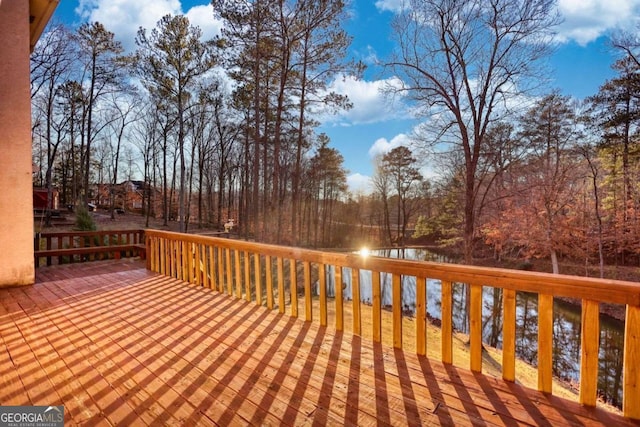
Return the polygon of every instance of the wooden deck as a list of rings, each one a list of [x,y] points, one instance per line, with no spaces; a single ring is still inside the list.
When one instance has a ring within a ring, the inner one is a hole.
[[[489,425],[638,425],[620,416],[522,388],[517,385],[436,362],[309,323],[212,291],[150,273],[140,261],[122,260],[39,268],[36,286],[0,290],[0,405],[64,405],[66,425]]]

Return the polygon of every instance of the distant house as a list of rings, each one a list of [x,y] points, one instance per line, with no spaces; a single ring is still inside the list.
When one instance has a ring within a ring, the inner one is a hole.
[[[48,200],[48,192],[47,188],[35,187],[33,190],[33,206],[34,210],[39,211],[46,211],[49,207]],[[50,204],[52,210],[59,210],[59,193],[57,189],[53,189],[52,193],[51,206]]]
[[[161,202],[161,192],[143,181],[135,180],[127,180],[115,185],[102,183],[94,185],[91,191],[91,202],[101,209],[109,209],[111,206],[111,199],[112,193],[114,198],[114,207],[124,212],[131,212],[142,213],[146,199],[151,191],[151,203],[152,215],[156,212],[161,212],[161,205],[156,207],[156,204]]]
[[[115,203],[118,205],[129,211],[142,211],[143,207],[144,199],[147,190],[151,189],[151,186],[142,181],[133,181],[129,180],[119,184],[120,190],[118,194],[121,198],[121,204]]]

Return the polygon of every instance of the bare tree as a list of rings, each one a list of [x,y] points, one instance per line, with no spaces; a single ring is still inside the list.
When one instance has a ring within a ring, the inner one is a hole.
[[[136,121],[140,118],[140,104],[139,100],[133,90],[129,93],[114,94],[110,102],[111,106],[109,113],[113,118],[109,121],[110,130],[108,140],[112,157],[112,172],[110,194],[110,211],[111,219],[115,219],[116,197],[116,190],[118,178],[120,159],[125,132],[126,128]]]
[[[603,234],[603,218],[601,204],[601,191],[599,183],[600,166],[596,155],[596,151],[591,144],[586,144],[578,147],[578,152],[584,157],[588,164],[590,174],[589,177],[591,180],[592,199],[595,219],[597,227],[596,229],[600,278],[604,278],[604,247],[603,243],[604,239]]]
[[[624,56],[634,63],[636,67],[640,67],[640,36],[634,32],[628,31],[622,31],[612,37],[611,42],[614,48],[622,52]]]
[[[133,130],[131,136],[135,144],[138,148],[143,160],[143,180],[144,184],[142,209],[145,216],[145,227],[149,227],[149,219],[153,212],[155,215],[155,206],[151,204],[155,199],[156,173],[156,166],[159,162],[158,157],[160,134],[161,134],[159,112],[150,105],[143,112],[139,121],[133,125]]]
[[[57,89],[58,106],[62,108],[62,114],[68,118],[68,128],[69,140],[67,152],[67,156],[68,162],[67,166],[68,170],[63,173],[71,179],[71,193],[69,198],[64,197],[67,204],[75,204],[78,200],[78,193],[81,185],[80,180],[82,174],[80,170],[82,166],[79,161],[79,154],[76,148],[76,140],[77,134],[81,132],[83,120],[83,113],[85,105],[83,89],[80,83],[74,80],[68,80]],[[63,186],[66,185],[66,180],[63,180]]]
[[[472,261],[477,209],[478,185],[476,175],[487,130],[492,122],[499,119],[513,97],[530,89],[539,76],[538,61],[549,54],[551,28],[559,22],[554,0],[409,0],[393,24],[397,48],[387,64],[404,82],[404,86],[394,90],[407,92],[432,118],[438,117],[442,122],[431,126],[435,130],[431,142],[450,143],[464,154],[464,254],[466,263]]]
[[[124,52],[121,43],[115,40],[115,35],[98,22],[84,24],[78,30],[78,39],[85,63],[85,75],[88,80],[88,85],[86,99],[86,106],[87,110],[85,131],[86,135],[84,157],[84,181],[83,185],[84,195],[84,203],[88,202],[91,159],[91,145],[98,132],[95,128],[94,116],[99,100],[111,90],[120,80],[121,67],[117,63],[118,55]]]
[[[66,125],[69,120],[68,115],[58,113],[56,102],[59,87],[70,77],[74,63],[77,58],[76,44],[68,42],[72,38],[70,32],[63,26],[56,26],[47,32],[37,45],[31,57],[31,95],[35,112],[41,117],[39,121],[42,125],[37,128],[40,137],[47,142],[47,156],[46,165],[39,165],[41,169],[45,166],[45,183],[47,190],[46,225],[50,224],[53,196],[53,168],[59,146],[63,140],[63,134],[66,130]]]
[[[416,192],[418,185],[423,179],[416,166],[417,161],[408,147],[400,146],[393,149],[382,157],[382,170],[389,175],[392,185],[395,191],[397,205],[396,210],[396,235],[395,240],[398,244],[402,244],[405,237],[407,225],[413,212],[411,200],[416,196]]]
[[[375,161],[375,172],[372,181],[374,188],[382,203],[383,214],[381,228],[381,233],[380,237],[389,243],[393,240],[391,232],[390,219],[389,199],[392,188],[391,178],[390,174],[385,172],[382,157],[378,157]]]

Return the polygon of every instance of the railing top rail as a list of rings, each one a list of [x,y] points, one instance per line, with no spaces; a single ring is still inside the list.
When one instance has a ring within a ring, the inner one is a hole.
[[[640,283],[635,282],[574,276],[486,267],[451,264],[425,261],[417,261],[393,259],[374,256],[364,256],[352,253],[326,252],[301,248],[275,245],[215,237],[148,229],[145,235],[195,243],[214,245],[220,247],[297,260],[367,270],[465,283],[476,285],[489,286],[528,292],[581,299],[587,299],[602,302],[640,306]]]
[[[121,234],[144,233],[144,229],[116,229],[112,230],[107,230],[85,231],[52,231],[40,232],[39,236],[44,238],[49,237],[62,237],[77,236],[81,237],[86,236],[99,236]]]

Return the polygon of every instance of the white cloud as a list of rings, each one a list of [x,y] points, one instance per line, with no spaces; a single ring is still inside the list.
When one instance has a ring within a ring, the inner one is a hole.
[[[354,194],[368,194],[372,192],[372,184],[371,177],[359,173],[355,173],[347,176],[347,184],[350,192]]]
[[[368,124],[396,119],[400,117],[407,118],[406,108],[399,99],[393,100],[382,90],[389,86],[399,87],[402,83],[398,78],[394,77],[382,80],[370,81],[356,79],[352,76],[340,76],[330,85],[329,90],[342,94],[347,95],[353,106],[350,110],[342,111],[336,115],[323,114],[321,120],[324,123],[343,125]]]
[[[408,135],[402,133],[397,135],[389,141],[385,138],[378,138],[370,148],[368,152],[369,156],[373,159],[379,156],[383,155],[387,153],[393,149],[401,146],[405,146],[411,148],[413,141]]]
[[[213,39],[215,36],[220,35],[220,31],[222,27],[222,22],[218,21],[213,18],[213,7],[210,2],[208,4],[193,7],[185,14],[190,21],[191,25],[199,27],[202,31],[203,39],[208,40]]]
[[[382,11],[401,12],[406,6],[407,0],[377,0],[375,3],[376,8]]]
[[[564,20],[557,29],[557,40],[562,43],[573,41],[583,46],[603,35],[613,30],[624,29],[632,29],[636,26],[640,12],[640,0],[558,0],[558,9]],[[407,0],[377,0],[374,5],[381,11],[389,11],[395,13],[400,13],[407,4]]]
[[[142,27],[148,30],[153,29],[161,18],[168,14],[175,15],[184,14],[180,0],[80,0],[79,5],[76,9],[76,13],[84,20],[90,22],[98,21],[102,23],[108,31],[112,31],[127,51],[135,50],[135,39],[138,29]],[[195,6],[185,13],[192,25],[196,25],[200,27],[205,37],[210,38],[219,32],[220,24],[213,19],[212,5],[208,4]]]
[[[630,29],[635,27],[640,9],[640,0],[559,0],[558,7],[564,21],[558,29],[558,37],[561,42],[572,40],[583,46],[609,31],[617,29]]]
[[[364,53],[361,53],[362,60],[365,64],[370,65],[376,65],[380,63],[376,50],[373,46],[369,45],[368,44]]]

